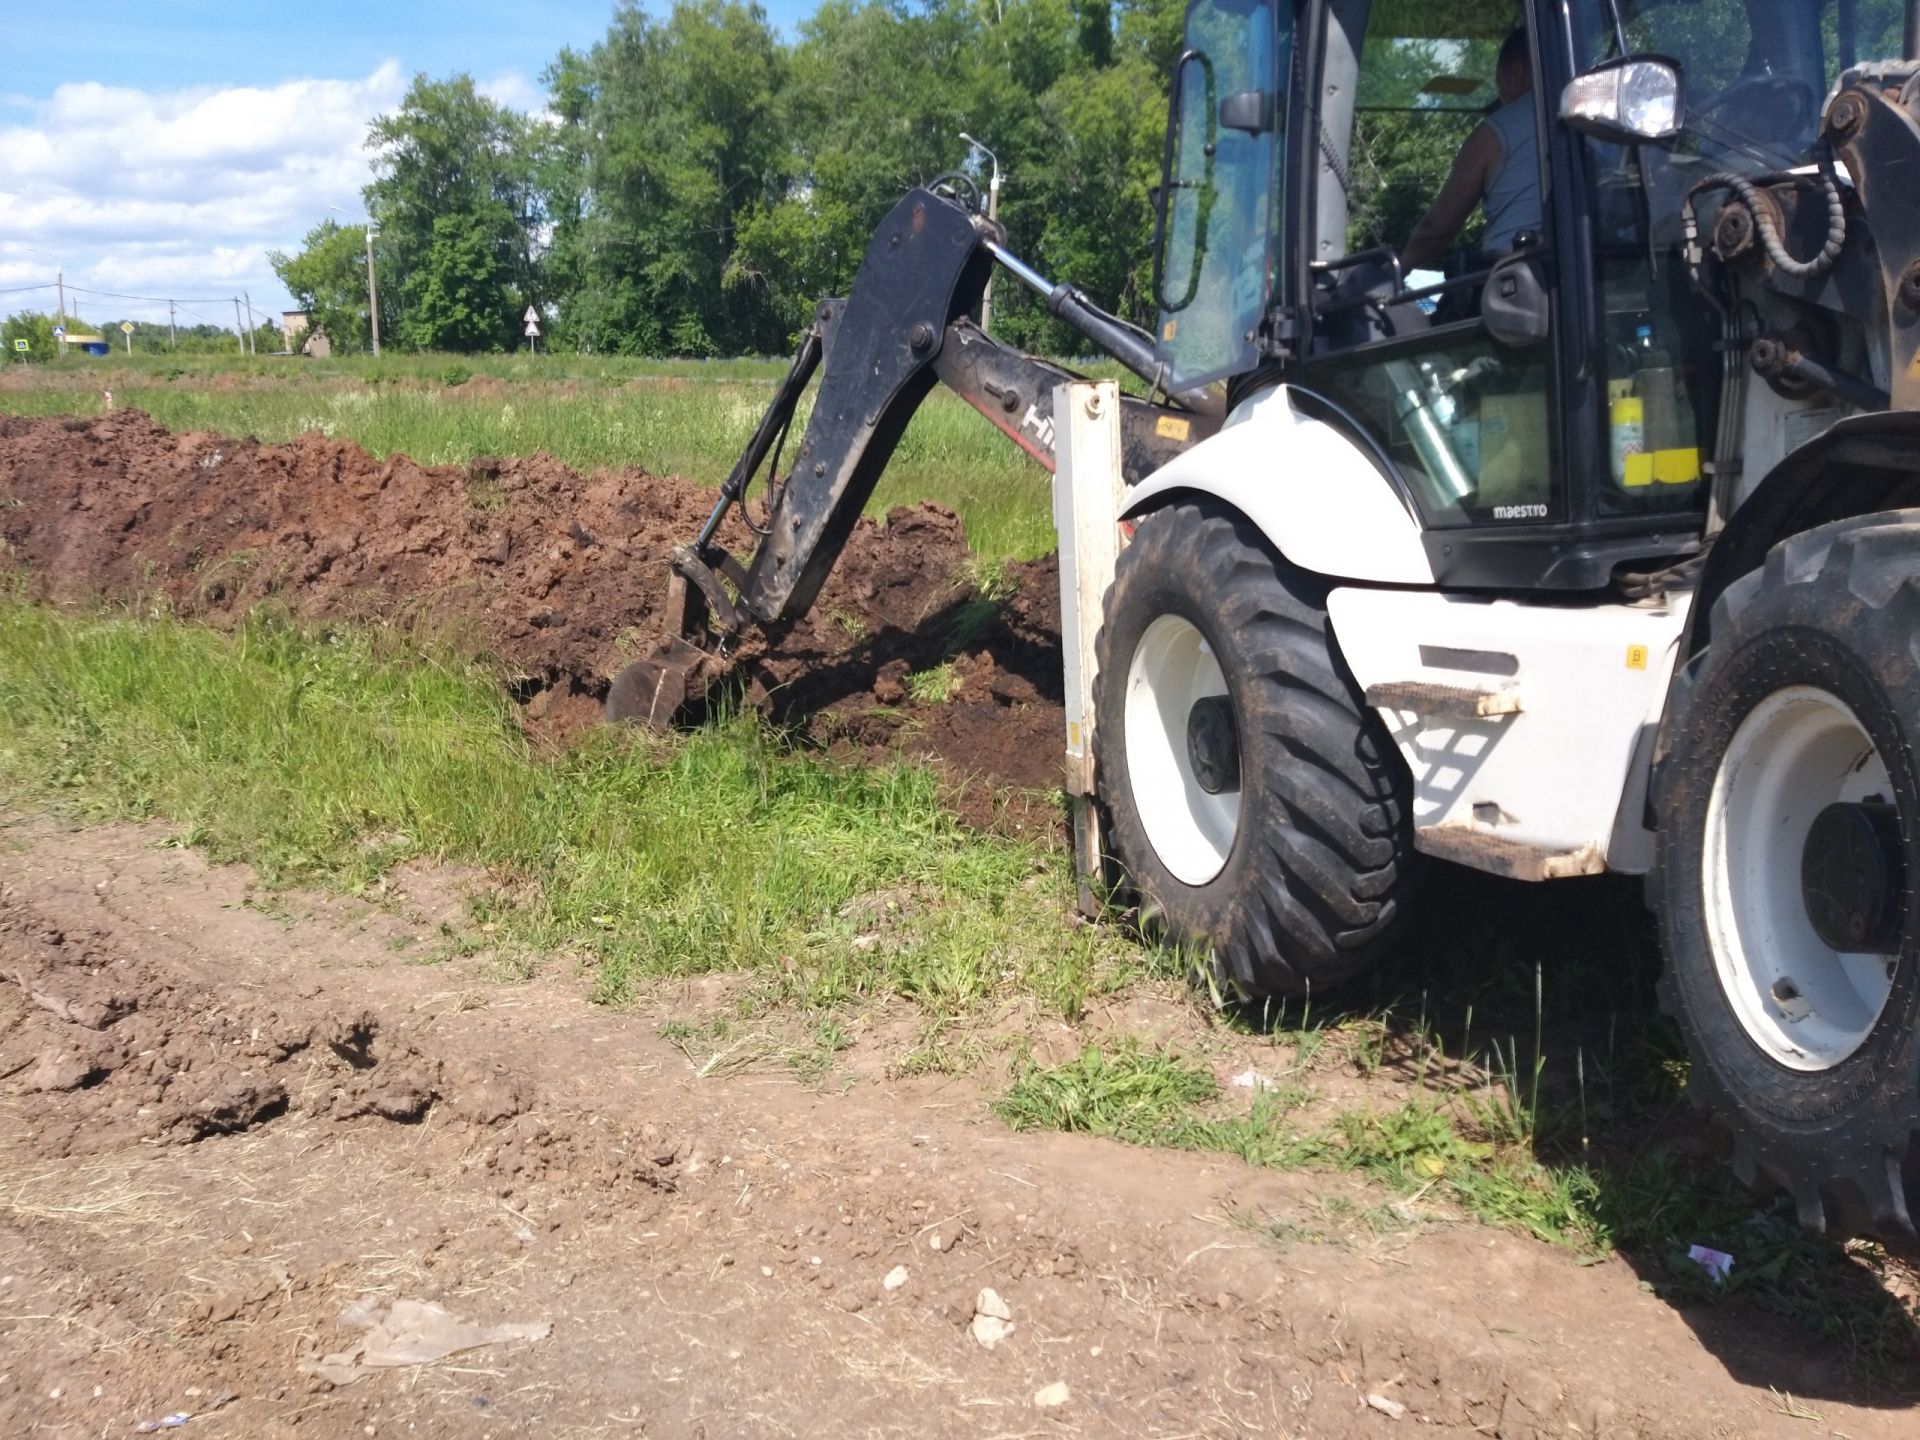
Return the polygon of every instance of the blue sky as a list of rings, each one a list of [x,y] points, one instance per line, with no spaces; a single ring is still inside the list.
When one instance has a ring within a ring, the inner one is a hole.
[[[401,0],[332,0],[273,0],[127,3],[123,0],[0,0],[6,43],[0,58],[0,94],[46,98],[59,82],[84,80],[148,89],[245,83],[259,85],[295,78],[364,76],[390,58],[407,71],[537,74],[563,46],[589,47],[607,28],[614,0]],[[773,23],[789,32],[813,7],[813,0],[762,0]],[[666,0],[649,7],[665,14]]]
[[[269,249],[290,248],[333,206],[357,215],[366,172],[362,141],[368,120],[394,106],[412,74],[466,71],[494,98],[527,110],[540,105],[539,73],[562,47],[589,48],[607,29],[613,0],[330,0],[144,0],[0,0],[0,293],[0,311],[53,308],[53,290],[22,290],[63,270],[70,288],[152,298],[137,300],[78,294],[69,306],[91,323],[166,316],[166,297],[193,302],[186,315],[232,324],[231,295],[249,292],[256,309],[275,311],[290,303],[265,258]],[[775,26],[790,34],[818,0],[761,0]]]

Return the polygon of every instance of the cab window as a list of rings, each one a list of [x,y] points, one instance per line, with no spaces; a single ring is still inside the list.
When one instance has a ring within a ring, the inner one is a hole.
[[[1313,254],[1309,279],[1315,339],[1302,381],[1358,426],[1404,477],[1429,527],[1552,521],[1565,517],[1568,502],[1553,463],[1550,346],[1513,350],[1495,344],[1480,321],[1481,293],[1496,265],[1543,251],[1546,195],[1540,105],[1532,82],[1533,48],[1521,7],[1509,0],[1332,0],[1317,89],[1319,166],[1313,182]]]
[[[1271,297],[1280,190],[1280,160],[1292,55],[1292,7],[1269,0],[1196,0],[1187,13],[1183,52],[1174,70],[1161,243],[1156,279],[1160,347],[1176,389],[1187,389],[1251,369],[1259,362],[1258,331]]]

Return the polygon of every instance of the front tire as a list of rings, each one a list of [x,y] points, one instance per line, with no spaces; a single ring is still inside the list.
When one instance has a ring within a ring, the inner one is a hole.
[[[1815,1230],[1912,1237],[1909,1193],[1920,1167],[1920,964],[1913,882],[1920,874],[1920,657],[1920,513],[1849,519],[1802,533],[1773,548],[1762,568],[1729,586],[1714,609],[1710,644],[1677,681],[1666,755],[1655,788],[1660,837],[1651,890],[1664,935],[1663,1005],[1681,1024],[1691,1057],[1690,1094],[1734,1137],[1736,1170],[1751,1185],[1766,1177],[1792,1193],[1802,1222]]]
[[[1335,650],[1325,610],[1325,584],[1286,565],[1244,517],[1214,503],[1176,503],[1143,519],[1119,560],[1099,640],[1097,771],[1112,849],[1137,897],[1144,931],[1211,954],[1216,979],[1243,1001],[1319,990],[1353,977],[1388,944],[1403,908],[1412,861],[1408,772]]]

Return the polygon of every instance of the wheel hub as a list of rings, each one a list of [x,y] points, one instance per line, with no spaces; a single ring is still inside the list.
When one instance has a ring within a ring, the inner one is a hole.
[[[1860,1049],[1878,1021],[1890,995],[1905,922],[1903,842],[1888,769],[1858,717],[1844,702],[1821,688],[1802,685],[1779,689],[1756,705],[1734,729],[1714,780],[1703,840],[1705,918],[1722,991],[1747,1035],[1776,1063],[1801,1072],[1829,1071]]]
[[[1808,830],[1801,861],[1802,896],[1810,923],[1821,941],[1837,951],[1885,953],[1898,949],[1899,898],[1903,890],[1903,860],[1897,808],[1883,800],[1872,798],[1858,802],[1834,801],[1817,814]]]
[[[1241,815],[1239,743],[1226,678],[1207,638],[1192,622],[1177,614],[1160,614],[1143,631],[1130,661],[1125,694],[1124,741],[1131,792],[1146,835],[1160,861],[1174,878],[1189,886],[1206,885],[1222,872],[1237,840]]]
[[[1196,702],[1188,714],[1187,743],[1189,760],[1196,782],[1206,794],[1215,795],[1238,791],[1240,787],[1239,745],[1231,703],[1227,695],[1204,696]]]

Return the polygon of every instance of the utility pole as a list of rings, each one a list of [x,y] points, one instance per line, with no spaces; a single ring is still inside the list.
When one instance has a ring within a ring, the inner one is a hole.
[[[250,301],[250,292],[242,291],[245,298],[247,314],[247,324],[248,350],[250,355],[257,355],[257,339],[255,335],[255,323]]]
[[[170,349],[177,349],[177,335],[175,315],[175,303],[171,298],[168,302],[169,306],[169,317]]]
[[[376,233],[374,225],[370,218],[365,230],[367,282],[369,299],[372,347],[372,353],[375,358],[380,357],[380,333],[373,242]]]
[[[235,307],[237,339],[239,343],[239,350],[242,355],[246,355],[246,343],[244,331],[241,330],[241,303],[239,297],[234,297],[233,302]]]
[[[64,299],[64,270],[62,264],[57,269],[58,317],[57,323],[64,332],[67,327]],[[66,337],[63,332],[58,339],[58,354],[63,358],[66,351]]]

